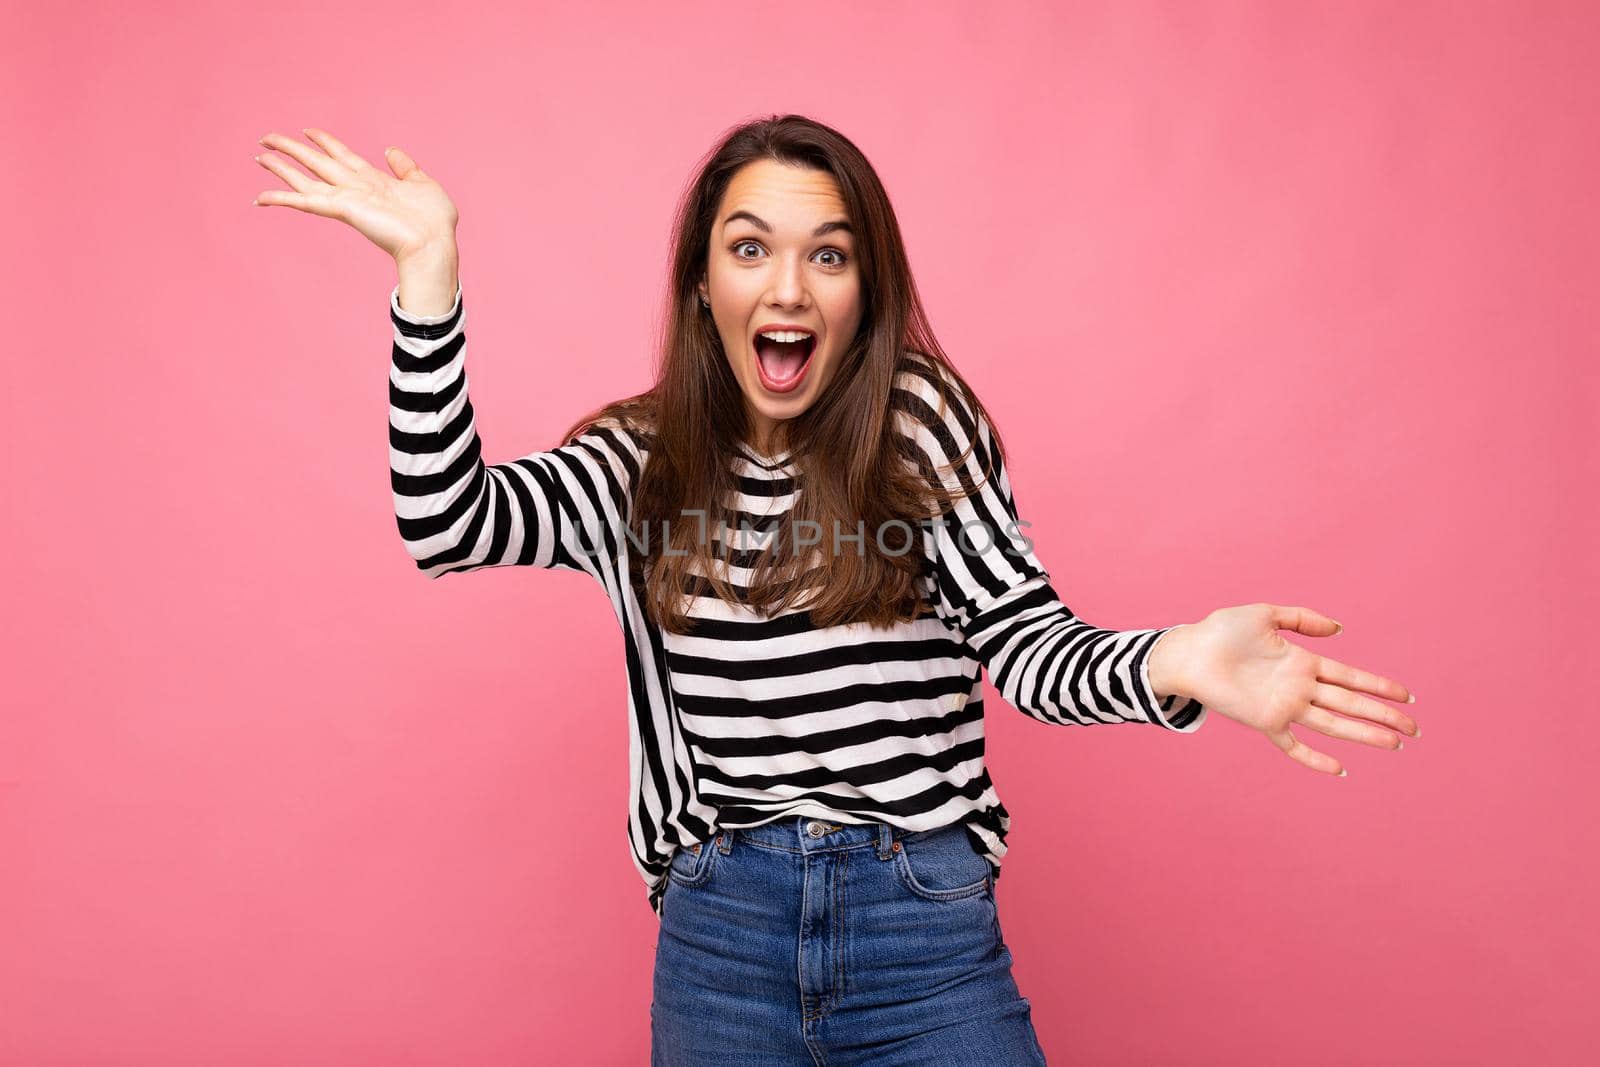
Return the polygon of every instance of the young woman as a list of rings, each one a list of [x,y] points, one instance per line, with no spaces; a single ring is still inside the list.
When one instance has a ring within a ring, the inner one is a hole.
[[[440,186],[398,147],[386,150],[387,173],[321,130],[303,130],[316,148],[273,133],[260,142],[303,165],[307,174],[269,154],[255,157],[288,185],[256,200],[344,221],[394,257],[400,279],[390,295],[392,483],[401,538],[429,577],[515,563],[582,570],[602,585],[624,630],[630,717],[629,845],[661,925],[651,1008],[653,1063],[1043,1063],[1000,929],[994,892],[1010,820],[984,767],[983,667],[1009,704],[1046,724],[1146,723],[1192,733],[1211,710],[1259,732],[1308,769],[1342,776],[1338,762],[1292,735],[1289,724],[1390,750],[1418,732],[1413,718],[1372,697],[1411,701],[1406,687],[1291,644],[1278,631],[1329,637],[1341,626],[1309,608],[1254,604],[1216,610],[1199,622],[1123,632],[1093,628],[1062,603],[1021,528],[999,437],[977,397],[939,348],[920,305],[891,203],[866,157],[836,130],[791,114],[740,125],[707,156],[682,202],[674,230],[667,320],[655,385],[578,421],[557,448],[486,466],[468,395],[453,204]]]

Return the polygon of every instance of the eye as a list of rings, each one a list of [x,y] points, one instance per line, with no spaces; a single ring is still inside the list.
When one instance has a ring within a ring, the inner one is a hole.
[[[757,258],[753,255],[748,256],[741,253],[741,249],[748,247],[760,250],[762,246],[756,241],[748,239],[743,239],[733,243],[729,248],[735,258],[750,260]],[[832,247],[819,250],[818,255],[831,255],[837,258],[833,261],[821,264],[831,268],[839,268],[844,266],[848,258],[842,250]]]

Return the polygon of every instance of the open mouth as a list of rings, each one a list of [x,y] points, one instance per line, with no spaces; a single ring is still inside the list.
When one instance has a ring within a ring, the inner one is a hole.
[[[763,331],[756,335],[753,342],[759,374],[765,387],[775,392],[787,392],[797,387],[806,372],[816,344],[816,335],[801,331],[785,330],[781,331]]]

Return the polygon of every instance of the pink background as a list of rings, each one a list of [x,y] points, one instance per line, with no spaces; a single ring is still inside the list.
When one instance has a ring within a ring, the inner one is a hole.
[[[728,126],[763,113],[796,110],[835,125],[864,148],[891,190],[935,327],[1006,433],[1022,513],[1069,606],[1100,626],[1162,626],[1256,599],[1315,607],[1346,623],[1342,637],[1300,642],[1414,687],[1424,737],[1397,754],[1301,733],[1348,764],[1347,779],[1320,777],[1221,716],[1190,738],[1146,728],[1047,728],[996,702],[990,716],[993,773],[1016,822],[999,897],[1019,980],[1052,1063],[1116,1064],[1575,1063],[1587,1059],[1596,967],[1597,415],[1596,8],[1582,4],[1005,4],[738,4],[714,7],[379,4],[9,5],[3,44],[7,223],[5,712],[0,717],[0,1063],[18,1065],[644,1063],[656,922],[628,856],[622,635],[586,576],[514,568],[427,582],[403,550],[391,512],[385,431],[391,261],[343,224],[249,201],[280,182],[250,160],[263,133],[324,126],[371,160],[398,143],[441,180],[460,206],[472,384],[490,460],[547,448],[578,413],[648,384],[671,209],[695,162]]]

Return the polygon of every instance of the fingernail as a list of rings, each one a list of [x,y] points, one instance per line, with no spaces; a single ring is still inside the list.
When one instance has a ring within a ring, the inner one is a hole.
[[[259,199],[253,199],[250,203],[254,206],[259,206]]]
[[[1420,739],[1420,726],[1417,726],[1414,731],[1413,735],[1414,739]]]
[[[1334,632],[1335,636],[1343,632],[1344,627],[1340,624],[1336,624],[1337,628]]]
[[[1407,703],[1415,703],[1415,697],[1414,693],[1410,693],[1408,697]]]
[[[1403,750],[1404,746],[1403,741],[1397,743],[1397,750]]]
[[[1347,769],[1342,769],[1338,776],[1339,777],[1347,777],[1348,773]]]

